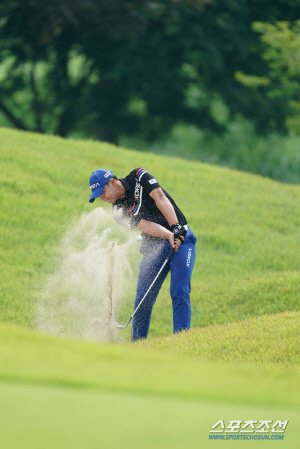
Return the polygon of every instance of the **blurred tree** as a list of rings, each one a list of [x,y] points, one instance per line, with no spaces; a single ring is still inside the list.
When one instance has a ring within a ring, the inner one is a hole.
[[[267,0],[141,0],[42,0],[1,0],[0,9],[0,110],[16,127],[66,136],[76,134],[116,142],[120,134],[139,135],[151,140],[165,133],[179,120],[218,132],[223,130],[231,115],[240,112],[256,121],[258,127],[263,123],[263,130],[281,127],[285,117],[280,107],[281,99],[269,99],[258,89],[253,93],[235,79],[234,72],[239,71],[265,77],[268,65],[260,58],[261,42],[251,28],[251,22],[281,19],[292,20],[300,14],[300,4],[294,0],[278,0],[274,3]]]
[[[1,5],[0,45],[3,79],[0,91],[1,99],[0,108],[18,127],[50,132],[64,136],[77,129],[89,135],[99,137],[103,140],[116,141],[118,134],[134,132],[143,126],[146,134],[161,132],[180,116],[180,107],[183,101],[183,80],[179,71],[182,60],[182,50],[173,41],[173,35],[179,33],[180,9],[186,9],[196,14],[208,0],[191,0],[187,2],[170,1],[139,1],[73,0],[44,0],[42,6],[40,0],[4,0]]]
[[[279,21],[274,24],[258,22],[253,23],[253,30],[260,33],[262,41],[265,45],[262,57],[268,63],[269,71],[268,76],[260,77],[237,72],[236,77],[242,84],[253,89],[264,86],[267,96],[271,99],[278,99],[283,100],[284,104],[286,118],[285,123],[286,128],[300,135],[300,19],[292,24],[286,21]]]

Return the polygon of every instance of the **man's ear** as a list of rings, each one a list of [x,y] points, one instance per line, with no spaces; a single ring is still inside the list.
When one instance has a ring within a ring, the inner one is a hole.
[[[112,184],[110,185],[114,187],[116,186],[116,180],[113,178],[111,178],[108,183]]]

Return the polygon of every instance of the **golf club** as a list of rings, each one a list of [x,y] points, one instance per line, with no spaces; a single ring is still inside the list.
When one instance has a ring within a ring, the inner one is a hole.
[[[169,253],[167,257],[159,271],[155,278],[150,286],[142,299],[127,322],[125,325],[122,325],[117,323],[114,325],[118,328],[126,328],[139,308],[143,302],[149,292],[160,274],[167,263],[171,257],[174,251],[175,251],[175,246]]]

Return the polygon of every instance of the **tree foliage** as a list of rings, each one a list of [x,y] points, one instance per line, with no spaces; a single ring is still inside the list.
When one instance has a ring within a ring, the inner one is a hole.
[[[245,85],[251,88],[256,88],[260,85],[265,85],[266,93],[270,99],[279,99],[284,101],[286,121],[285,122],[286,128],[299,134],[300,130],[300,20],[293,23],[285,21],[279,21],[274,24],[269,23],[257,22],[253,23],[253,30],[261,34],[261,39],[264,44],[264,50],[262,54],[263,59],[267,62],[269,69],[268,76],[263,78],[261,77],[248,76],[244,74],[238,74],[238,79]]]
[[[267,0],[184,0],[136,0],[132,1],[116,0],[18,0],[2,0],[0,7],[0,109],[10,122],[20,128],[58,134],[62,136],[75,135],[94,137],[116,142],[119,135],[140,135],[151,140],[165,134],[176,122],[183,121],[221,133],[231,116],[239,112],[255,121],[258,128],[270,129],[281,126],[285,118],[282,97],[267,98],[259,87],[253,94],[235,78],[234,73],[238,71],[262,77],[267,75],[268,65],[260,58],[261,42],[250,26],[254,20],[294,19],[300,13],[300,8],[294,0],[271,2]]]

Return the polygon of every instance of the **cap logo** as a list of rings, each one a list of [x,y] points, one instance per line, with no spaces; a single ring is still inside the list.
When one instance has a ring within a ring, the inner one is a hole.
[[[90,186],[91,191],[92,190],[93,190],[98,187],[101,187],[99,183],[96,183]]]
[[[110,174],[111,176],[111,172],[109,170],[105,175],[104,173],[104,178],[107,178]]]

